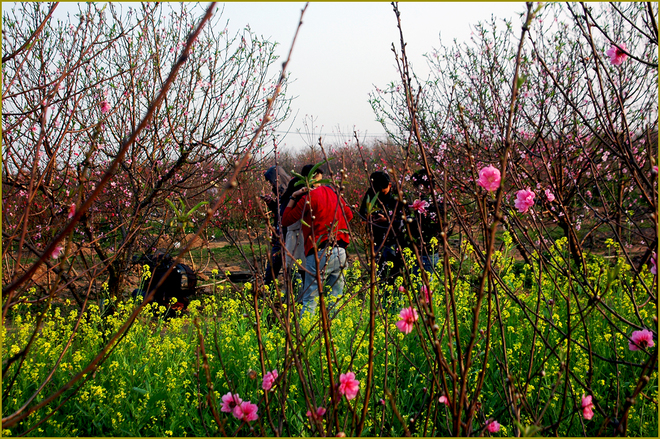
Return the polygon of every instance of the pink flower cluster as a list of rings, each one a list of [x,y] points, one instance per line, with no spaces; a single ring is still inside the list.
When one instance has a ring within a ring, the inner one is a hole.
[[[422,214],[426,214],[427,213],[426,209],[429,205],[430,204],[426,201],[420,200],[415,200],[412,205],[412,209]]]
[[[418,320],[418,315],[417,310],[412,307],[407,308],[403,308],[400,313],[401,320],[397,321],[396,325],[399,330],[405,334],[409,334],[413,330],[414,326],[414,322]]]
[[[653,252],[651,259],[651,267],[650,272],[655,275],[657,275],[657,256],[655,252]]]
[[[263,378],[262,387],[264,391],[268,391],[272,388],[273,384],[277,378],[278,376],[278,372],[276,369],[271,372],[267,372],[264,376]]]
[[[229,392],[222,397],[223,403],[221,409],[222,412],[228,413],[232,413],[233,416],[238,419],[246,422],[250,422],[258,419],[257,413],[258,409],[257,405],[253,404],[249,401],[243,401],[238,394],[233,394]]]
[[[617,45],[619,46],[613,44],[606,52],[606,54],[610,59],[611,64],[619,66],[627,59],[628,55],[623,51],[627,51],[627,46],[623,43]]]
[[[551,189],[546,189],[545,191],[546,197],[548,201],[548,202],[552,202],[555,200],[555,196],[554,195],[550,190]]]
[[[309,410],[307,411],[306,416],[312,419],[319,420],[321,420],[325,413],[326,413],[326,409],[322,407],[318,407],[315,412],[313,412]]]
[[[111,108],[110,104],[105,100],[103,101],[102,101],[100,105],[100,109],[102,114],[105,114],[109,112]]]
[[[356,397],[359,390],[359,381],[355,379],[355,374],[349,371],[349,372],[340,375],[340,384],[338,389],[340,394],[345,395],[348,400],[354,399]]]
[[[629,349],[633,351],[641,350],[640,348],[654,347],[653,335],[652,331],[645,329],[640,331],[633,331],[631,336],[631,340],[629,343]]]
[[[517,210],[521,213],[526,213],[534,204],[535,193],[528,188],[526,189],[520,190],[517,192],[516,199],[514,205]]]
[[[495,191],[499,188],[501,180],[501,175],[499,170],[491,165],[487,166],[479,171],[478,185],[484,188],[490,192]]]
[[[51,258],[55,259],[59,258],[63,250],[63,246],[58,244],[53,250],[51,254]]]
[[[427,303],[431,304],[431,295],[429,289],[424,285],[422,285],[420,291],[424,296],[423,296]]]
[[[592,401],[592,396],[590,395],[586,396],[585,397],[583,393],[581,402],[581,406],[583,410],[583,417],[588,420],[592,419],[593,415],[594,415],[593,410],[594,405]]]
[[[501,427],[501,426],[497,420],[490,420],[490,419],[486,421],[486,429],[491,433],[495,433],[499,431]]]

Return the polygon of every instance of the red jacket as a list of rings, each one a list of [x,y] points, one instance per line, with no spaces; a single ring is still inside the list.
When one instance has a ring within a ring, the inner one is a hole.
[[[334,243],[334,238],[347,244],[350,242],[347,224],[353,217],[352,211],[343,199],[337,195],[333,189],[327,186],[319,186],[301,197],[293,207],[287,206],[282,216],[282,225],[286,227],[301,219],[304,239],[305,254],[308,255],[313,252],[313,242],[317,242],[320,247],[329,240]],[[305,203],[310,196],[310,206]]]

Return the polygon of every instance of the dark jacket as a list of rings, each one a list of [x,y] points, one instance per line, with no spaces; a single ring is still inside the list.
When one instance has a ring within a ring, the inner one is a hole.
[[[282,205],[286,206],[288,199],[284,199],[284,194],[291,179],[291,178],[281,166],[271,166],[264,174],[264,178],[272,185],[274,197],[272,200],[265,202],[272,215],[276,232],[273,238],[273,245],[275,240],[276,240],[280,230],[281,216],[281,209],[277,208]],[[286,234],[286,229],[283,229],[281,233]]]
[[[373,228],[374,242],[375,248],[378,248],[384,241],[386,246],[396,247],[397,236],[403,237],[402,231],[403,229],[402,204],[397,202],[392,195],[395,191],[393,186],[386,196],[380,191],[368,224]],[[369,188],[363,197],[359,211],[360,216],[367,221],[367,199],[373,200],[376,194],[373,188]],[[389,221],[376,221],[379,214],[393,221],[392,228],[388,232],[389,226]]]
[[[439,240],[442,231],[440,222],[440,218],[433,203],[432,197],[428,197],[420,201],[426,201],[428,205],[425,210],[425,212],[421,212],[412,208],[412,203],[407,206],[410,215],[415,219],[411,224],[411,232],[413,239],[420,249],[424,248],[430,253],[431,251],[430,242],[433,237]],[[443,214],[443,206],[440,202],[438,204],[440,216]]]

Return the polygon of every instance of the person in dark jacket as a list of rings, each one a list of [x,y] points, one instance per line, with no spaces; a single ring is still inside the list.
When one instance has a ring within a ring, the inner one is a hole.
[[[381,278],[387,277],[388,283],[392,284],[401,271],[403,263],[398,247],[397,242],[404,238],[403,230],[403,205],[394,198],[395,191],[389,175],[382,171],[375,171],[370,176],[370,186],[363,197],[359,211],[360,216],[367,221],[367,226],[372,231],[374,240],[374,250],[379,268],[378,273]],[[368,213],[368,207],[377,195],[372,211]],[[387,269],[388,262],[393,264],[392,268]]]
[[[442,232],[441,219],[437,214],[443,215],[444,211],[440,200],[438,200],[438,211],[436,211],[433,201],[432,194],[434,187],[433,181],[424,168],[414,173],[411,178],[413,186],[416,190],[416,198],[407,206],[414,220],[411,224],[411,232],[413,240],[419,249],[424,269],[429,273],[433,273],[434,268],[439,259],[438,253],[440,234]],[[432,238],[436,238],[435,248],[431,243]]]
[[[265,201],[273,219],[273,223],[274,231],[271,237],[271,247],[270,258],[267,265],[264,281],[265,286],[271,284],[278,276],[283,265],[281,244],[287,231],[281,229],[281,223],[280,206],[287,203],[282,197],[291,179],[281,166],[271,166],[264,174],[264,178],[270,183],[273,194],[268,194],[260,197]]]

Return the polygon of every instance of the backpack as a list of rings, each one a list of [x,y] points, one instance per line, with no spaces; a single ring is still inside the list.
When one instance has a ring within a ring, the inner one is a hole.
[[[142,292],[143,297],[147,297],[152,291],[157,290],[151,300],[167,308],[169,307],[173,310],[181,310],[187,307],[190,301],[190,297],[194,295],[197,283],[197,275],[188,265],[180,263],[175,265],[171,272],[165,278],[161,286],[156,290],[158,284],[172,266],[174,262],[171,255],[161,254],[156,256],[150,255],[145,255],[141,260],[144,264],[148,266],[152,274],[145,284],[148,288],[147,292]],[[176,298],[176,302],[171,305],[171,298]]]

